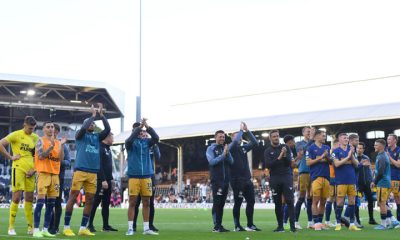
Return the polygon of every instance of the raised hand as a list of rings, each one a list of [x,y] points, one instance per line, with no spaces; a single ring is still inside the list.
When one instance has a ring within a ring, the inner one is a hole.
[[[98,107],[98,111],[101,117],[102,116],[103,116],[104,111],[103,104],[99,102],[98,104],[97,102],[97,104],[99,108]]]
[[[60,144],[61,142],[61,145],[65,144],[67,141],[67,137],[64,135],[61,139]]]
[[[224,155],[227,155],[229,153],[229,149],[227,144],[225,144],[224,147]]]
[[[56,145],[55,144],[55,137],[53,134],[50,139],[51,145],[52,146]]]
[[[150,126],[147,124],[147,120],[149,119],[145,118],[142,118],[141,122],[142,126],[143,128],[143,126],[147,128],[146,129]]]
[[[96,109],[95,109],[93,104],[92,103],[90,110],[92,114],[92,117],[96,117]]]
[[[241,122],[241,130],[245,131],[246,133],[248,130],[248,128],[246,123],[245,122]]]

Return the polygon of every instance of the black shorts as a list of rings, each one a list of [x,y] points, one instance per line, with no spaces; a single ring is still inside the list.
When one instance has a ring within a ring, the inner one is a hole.
[[[270,185],[271,191],[273,196],[280,195],[280,196],[284,196],[286,201],[293,201],[294,199],[293,186],[293,178],[290,174],[289,176],[274,176],[270,178]]]

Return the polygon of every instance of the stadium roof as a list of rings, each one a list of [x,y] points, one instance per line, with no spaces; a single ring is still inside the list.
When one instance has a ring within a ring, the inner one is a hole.
[[[39,121],[50,120],[69,123],[81,123],[83,117],[87,117],[91,104],[99,102],[103,103],[106,110],[106,116],[109,118],[119,118],[124,116],[120,109],[124,109],[124,96],[123,92],[105,83],[56,78],[8,74],[0,74],[0,123],[3,125],[10,125],[16,121],[20,121],[27,115],[34,115]]]
[[[280,129],[300,127],[314,125],[319,126],[324,125],[370,121],[395,119],[400,118],[400,102],[392,103],[357,107],[308,112],[273,116],[259,117],[246,119],[222,121],[188,125],[165,127],[157,128],[156,130],[162,140],[191,137],[213,135],[216,130],[221,129],[227,132],[237,131],[239,127],[240,121],[246,122],[252,131],[260,131],[274,129]],[[126,131],[115,137],[115,143],[123,143],[129,136],[132,131]]]

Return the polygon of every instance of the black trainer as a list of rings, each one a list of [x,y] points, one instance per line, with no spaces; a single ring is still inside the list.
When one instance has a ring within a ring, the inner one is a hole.
[[[230,230],[226,229],[221,225],[220,230],[222,232],[230,232]]]
[[[150,228],[149,229],[155,232],[158,232],[160,230],[158,229],[153,225],[152,225],[148,227]]]
[[[89,225],[87,228],[89,231],[93,233],[96,232],[96,228],[95,230],[94,226]]]
[[[290,232],[294,233],[298,231],[297,230],[295,227],[291,227]]]
[[[274,232],[284,232],[284,228],[282,227],[278,227],[274,230],[272,231]]]
[[[369,222],[370,225],[378,225],[378,223],[374,220],[376,219],[370,219]]]
[[[104,227],[103,228],[103,232],[115,231],[119,231],[118,230],[109,225]]]
[[[240,226],[236,226],[234,229],[235,233],[236,232],[246,231],[243,227],[239,225]]]
[[[262,230],[258,228],[253,224],[252,226],[248,226],[244,229],[247,231],[260,231]]]

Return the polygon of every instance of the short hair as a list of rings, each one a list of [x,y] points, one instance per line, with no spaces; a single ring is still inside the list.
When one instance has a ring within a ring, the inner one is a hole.
[[[139,122],[135,122],[132,126],[132,128],[136,128],[140,126],[141,124]]]
[[[311,127],[310,126],[306,126],[302,128],[302,133],[304,133],[306,129],[311,129]]]
[[[384,146],[386,146],[386,141],[383,139],[377,139],[375,142],[380,144]]]
[[[279,130],[275,129],[274,129],[269,132],[269,136],[270,136],[274,133],[278,133],[279,136]]]
[[[292,135],[285,135],[283,139],[284,141],[284,143],[288,143],[289,141],[294,140],[294,136]]]
[[[340,138],[342,136],[347,136],[347,133],[342,133],[344,132],[338,134],[338,138]]]
[[[354,139],[358,139],[357,138],[359,139],[359,135],[357,134],[352,133],[352,134],[349,135],[349,139],[350,141]]]
[[[45,121],[42,126],[43,129],[47,124],[52,123],[54,122],[51,121]]]
[[[318,135],[322,135],[320,134],[324,133],[326,132],[318,129],[315,131],[315,136]]]
[[[55,123],[54,124],[54,129],[59,132],[61,131],[60,125]]]
[[[359,144],[357,144],[363,146],[363,150],[364,149],[366,148],[366,144],[363,142],[359,142]]]
[[[397,143],[398,139],[398,136],[394,134],[389,134],[388,137],[392,136],[396,141]]]
[[[35,118],[32,116],[26,116],[24,120],[24,123],[31,126],[36,126],[37,122]]]
[[[224,134],[226,133],[222,130],[218,130],[216,131],[214,136],[217,136],[219,134]]]

